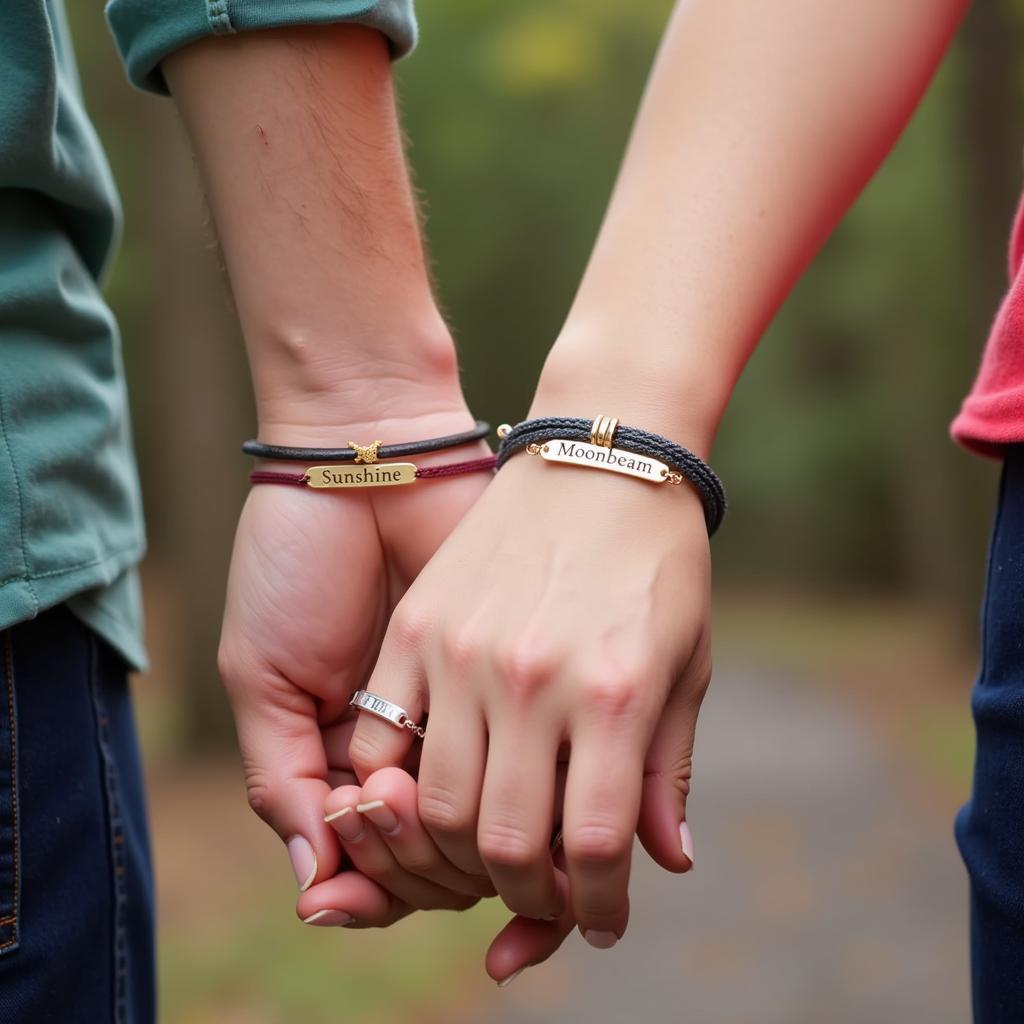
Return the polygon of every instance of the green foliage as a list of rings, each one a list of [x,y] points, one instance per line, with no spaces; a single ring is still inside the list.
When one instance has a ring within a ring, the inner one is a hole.
[[[545,353],[556,335],[580,277],[605,204],[662,23],[670,5],[664,2],[631,7],[606,0],[573,0],[555,5],[534,0],[496,8],[455,0],[421,5],[422,46],[399,70],[403,110],[415,176],[423,193],[441,297],[460,339],[466,389],[474,407],[497,422],[524,414]]]

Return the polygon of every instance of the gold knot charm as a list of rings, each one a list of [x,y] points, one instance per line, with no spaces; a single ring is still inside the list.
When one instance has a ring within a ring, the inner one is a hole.
[[[379,449],[382,443],[380,440],[374,440],[369,446],[362,446],[352,441],[348,441],[348,446],[357,453],[354,461],[357,463],[372,464],[377,461]]]

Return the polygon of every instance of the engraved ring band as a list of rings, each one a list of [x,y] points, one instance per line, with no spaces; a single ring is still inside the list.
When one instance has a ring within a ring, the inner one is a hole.
[[[425,734],[425,728],[414,721],[402,707],[377,695],[365,690],[357,690],[353,695],[350,701],[350,706],[360,711],[366,711],[382,719],[399,728],[409,729],[418,737],[422,738]]]

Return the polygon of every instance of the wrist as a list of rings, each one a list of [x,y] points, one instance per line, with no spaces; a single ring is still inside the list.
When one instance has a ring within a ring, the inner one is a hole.
[[[547,415],[593,417],[602,414],[619,417],[620,422],[665,436],[690,450],[707,460],[732,386],[710,378],[710,368],[679,354],[665,354],[641,350],[641,346],[626,347],[624,338],[609,339],[597,333],[585,335],[562,333],[546,360],[529,413],[530,417]]]
[[[274,355],[252,363],[260,438],[270,443],[315,446],[326,445],[342,428],[353,430],[391,429],[399,432],[418,429],[422,423],[457,424],[453,429],[463,429],[473,423],[461,392],[455,349],[450,335],[438,315],[436,324],[409,324],[366,331],[358,346],[344,336],[333,342],[313,342],[304,330],[279,331]]]

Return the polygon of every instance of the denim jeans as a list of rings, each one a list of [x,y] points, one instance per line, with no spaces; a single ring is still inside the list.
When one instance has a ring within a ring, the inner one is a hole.
[[[971,944],[974,1017],[976,1024],[1021,1024],[1024,1020],[1024,445],[1014,445],[1007,451],[991,543],[982,621],[982,662],[972,701],[978,738],[972,797],[957,818],[956,835],[971,879]]]
[[[6,1024],[148,1024],[154,1020],[153,891],[142,781],[125,666],[117,654],[62,606],[0,633],[0,1020]]]

